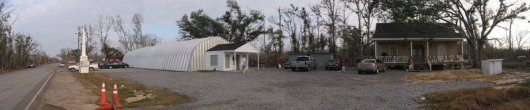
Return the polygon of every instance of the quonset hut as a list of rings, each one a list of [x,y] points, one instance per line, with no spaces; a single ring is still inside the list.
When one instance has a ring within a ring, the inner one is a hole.
[[[159,45],[138,49],[127,53],[124,57],[123,62],[128,63],[132,67],[150,69],[154,69],[176,71],[188,71],[209,70],[209,66],[208,68],[204,57],[207,50],[211,48],[220,44],[226,44],[230,42],[220,37],[206,37],[208,38],[203,38],[177,42]]]

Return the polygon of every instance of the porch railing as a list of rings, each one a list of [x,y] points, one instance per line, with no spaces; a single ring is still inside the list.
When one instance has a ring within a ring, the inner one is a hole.
[[[407,63],[409,58],[409,56],[376,56],[376,59],[383,61],[385,63]]]
[[[457,62],[463,62],[464,60],[464,59],[463,55],[440,55],[436,56],[429,56],[428,59],[431,63],[442,63]]]
[[[436,56],[428,56],[427,59],[429,61],[432,63],[442,63],[459,62],[463,62],[464,60],[463,56],[461,55],[438,55]],[[408,63],[409,56],[376,56],[376,59],[383,61],[385,63]]]

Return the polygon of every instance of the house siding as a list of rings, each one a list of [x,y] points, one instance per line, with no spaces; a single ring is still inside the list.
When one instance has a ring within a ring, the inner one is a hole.
[[[377,42],[377,51],[376,56],[382,56],[383,53],[387,53],[388,56],[390,54],[389,51],[390,46],[395,47],[398,49],[398,55],[396,56],[410,56],[410,41],[406,41],[394,42],[386,41],[384,42]],[[462,54],[459,51],[460,46],[457,41],[430,41],[429,44],[429,56],[439,55],[438,54],[438,44],[444,44],[446,47],[446,54],[449,55],[458,55]],[[413,41],[413,44],[426,44],[426,42],[424,41]]]

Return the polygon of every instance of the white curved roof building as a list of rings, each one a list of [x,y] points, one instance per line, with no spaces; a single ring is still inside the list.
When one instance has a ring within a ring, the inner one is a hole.
[[[155,69],[177,71],[188,71],[207,70],[208,68],[204,57],[207,50],[219,44],[226,44],[230,42],[220,37],[209,37],[207,38],[195,39],[191,40],[183,41],[159,45],[139,49],[126,53],[123,59],[123,62],[128,63],[131,67],[151,69]]]

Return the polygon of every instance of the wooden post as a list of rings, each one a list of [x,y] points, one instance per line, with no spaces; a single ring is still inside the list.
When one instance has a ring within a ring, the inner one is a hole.
[[[426,55],[426,59],[429,66],[429,71],[432,71],[432,65],[429,58],[430,56],[429,57],[430,51],[429,41],[426,41],[426,49],[427,47],[426,52],[427,52]]]
[[[376,60],[377,58],[377,41],[374,41],[374,47],[375,45],[374,50],[374,56]]]

